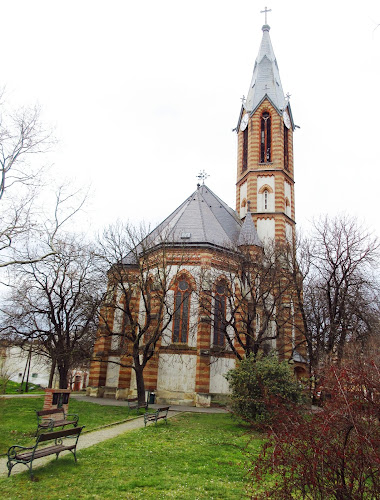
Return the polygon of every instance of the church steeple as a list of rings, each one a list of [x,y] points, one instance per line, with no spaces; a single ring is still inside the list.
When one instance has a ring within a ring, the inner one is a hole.
[[[251,82],[246,100],[242,104],[237,128],[238,140],[237,185],[236,208],[241,219],[245,218],[250,201],[252,217],[260,240],[264,242],[269,239],[284,243],[293,239],[295,226],[294,182],[293,159],[293,137],[294,125],[289,100],[284,95],[277,62],[269,35],[270,27],[265,23],[262,28],[263,34],[261,43],[255,63]]]
[[[265,97],[269,98],[271,102],[279,112],[282,112],[285,106],[285,100],[280,78],[277,62],[272,46],[269,34],[270,26],[266,24],[262,27],[263,35],[258,55],[256,59],[252,78],[245,104],[245,110],[252,114]]]

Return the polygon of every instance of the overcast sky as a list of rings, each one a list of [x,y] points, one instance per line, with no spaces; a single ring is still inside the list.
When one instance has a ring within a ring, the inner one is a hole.
[[[96,229],[118,218],[156,223],[164,219],[196,189],[198,171],[205,169],[210,176],[205,183],[224,201],[235,209],[236,153],[236,134],[232,132],[238,120],[242,95],[247,93],[262,34],[264,2],[253,0],[107,0],[0,0],[1,84],[7,87],[7,99],[15,106],[41,104],[44,122],[54,127],[58,144],[48,161],[54,163],[54,175],[73,177],[78,185],[92,184],[93,195],[83,227]],[[268,0],[270,33],[285,93],[290,92],[294,122],[301,127],[295,132],[296,221],[302,226],[315,215],[345,211],[361,218],[380,235],[379,201],[380,197],[380,0],[321,0],[317,2]]]

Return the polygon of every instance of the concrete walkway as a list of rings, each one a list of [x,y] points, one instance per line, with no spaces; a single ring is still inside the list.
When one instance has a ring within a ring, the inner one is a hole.
[[[188,412],[203,413],[224,413],[228,412],[226,409],[218,407],[194,407],[178,405],[156,404],[149,404],[149,408],[155,409],[159,408],[163,406],[170,406],[170,411]],[[108,406],[128,406],[127,402],[123,400],[110,399],[106,398],[98,398],[86,396],[83,396],[79,394],[72,394],[71,396],[78,400],[101,405]]]
[[[144,420],[142,416],[120,424],[105,427],[81,435],[78,441],[77,450],[84,449],[132,430],[144,427]],[[220,408],[200,408],[180,406],[170,406],[168,417],[169,418],[183,412],[210,413],[225,413],[227,410]],[[98,398],[76,395],[70,395],[76,399],[105,406],[127,406],[127,402],[120,400]],[[55,460],[55,455],[36,460],[33,464],[33,470],[44,465],[49,462]],[[8,472],[6,464],[8,459],[3,457],[0,461],[0,477],[7,476]],[[22,464],[18,464],[12,468],[12,475],[24,471],[28,469]],[[158,408],[163,405],[155,405],[149,405],[150,408]],[[71,452],[65,452],[60,455],[69,454]]]

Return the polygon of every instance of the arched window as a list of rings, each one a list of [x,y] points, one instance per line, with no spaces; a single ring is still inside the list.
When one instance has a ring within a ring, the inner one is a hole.
[[[243,150],[242,167],[242,171],[244,171],[247,169],[248,161],[248,128],[247,126],[243,132]]]
[[[260,162],[263,163],[271,162],[271,118],[269,112],[264,112],[261,117],[261,132],[260,155]]]
[[[289,170],[289,132],[288,128],[287,128],[284,123],[284,166],[285,170]]]
[[[285,201],[285,214],[289,216],[290,218],[291,216],[291,209],[289,200],[286,196]]]
[[[180,280],[177,285],[175,292],[174,309],[173,330],[172,341],[175,343],[187,343],[188,338],[189,322],[190,294],[190,288],[189,283],[185,280]]]
[[[226,303],[225,286],[221,284],[216,286],[215,294],[214,309],[214,331],[213,346],[225,346],[226,320]]]
[[[268,199],[269,193],[268,195],[268,190],[264,190],[263,195],[263,202],[264,210],[268,210]]]

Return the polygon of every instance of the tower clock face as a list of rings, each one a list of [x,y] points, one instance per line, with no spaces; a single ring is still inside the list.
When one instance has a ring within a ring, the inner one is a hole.
[[[284,122],[285,126],[289,129],[291,128],[291,123],[289,115],[287,110],[284,110],[283,115]]]
[[[243,131],[245,130],[248,124],[249,119],[249,115],[247,112],[243,117],[240,124],[240,130]]]

